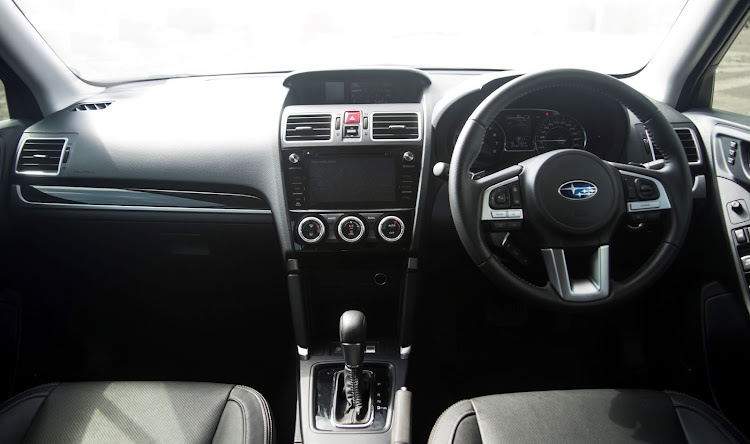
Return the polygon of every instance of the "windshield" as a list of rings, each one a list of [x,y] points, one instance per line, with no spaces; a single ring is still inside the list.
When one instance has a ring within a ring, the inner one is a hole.
[[[463,0],[451,3],[428,1],[386,0],[376,2],[250,1],[215,0],[210,2],[191,0],[164,1],[154,0],[15,0],[19,7],[54,51],[78,76],[88,81],[106,83],[130,80],[191,75],[266,72],[360,65],[390,65],[432,69],[513,69],[528,70],[561,67],[585,68],[612,74],[634,73],[647,64],[681,12],[686,0],[545,0],[505,1]]]

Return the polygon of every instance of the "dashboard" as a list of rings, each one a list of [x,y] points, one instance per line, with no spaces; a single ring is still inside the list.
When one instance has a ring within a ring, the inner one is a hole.
[[[447,198],[435,194],[446,184],[431,173],[436,162],[449,162],[459,133],[476,106],[491,93],[518,75],[507,72],[487,75],[389,68],[363,69],[162,80],[115,86],[51,115],[27,128],[18,145],[12,200],[17,210],[66,211],[72,217],[87,217],[97,210],[128,212],[130,218],[177,217],[200,213],[202,219],[243,215],[245,220],[273,222],[286,255],[339,251],[407,253],[418,250],[420,234],[432,208]],[[614,101],[593,92],[557,87],[528,95],[497,115],[485,136],[483,146],[472,169],[475,173],[490,173],[547,151],[568,148],[586,150],[608,161],[641,163],[653,160],[653,149],[638,129],[638,120]],[[42,166],[36,164],[37,155],[26,155],[37,149],[54,151]],[[672,123],[689,121],[679,113],[662,106]]]

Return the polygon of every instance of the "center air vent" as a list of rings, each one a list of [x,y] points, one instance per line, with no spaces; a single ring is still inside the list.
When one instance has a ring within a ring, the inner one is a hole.
[[[16,173],[33,174],[42,174],[53,175],[58,174],[61,162],[62,154],[68,139],[26,139],[23,144],[18,157],[16,168]]]
[[[682,145],[689,163],[694,164],[700,163],[700,153],[695,134],[692,129],[686,128],[676,128],[675,131]],[[663,154],[658,147],[654,146],[654,159],[662,159],[664,158]],[[649,140],[651,140],[650,133],[648,135]]]
[[[101,110],[107,108],[112,102],[100,102],[98,103],[87,103],[79,104],[73,107],[70,111],[86,111]]]
[[[379,139],[402,140],[411,139],[419,139],[419,119],[417,113],[373,113],[372,118],[372,139]]]
[[[313,115],[290,115],[287,119],[285,137],[285,141],[326,141],[331,139],[331,114],[317,114]]]

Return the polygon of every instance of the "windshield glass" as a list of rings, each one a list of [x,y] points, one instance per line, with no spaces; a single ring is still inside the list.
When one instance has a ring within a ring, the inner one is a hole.
[[[59,57],[82,79],[102,83],[186,75],[267,72],[360,65],[391,65],[421,68],[470,69],[513,69],[528,70],[561,67],[585,68],[612,74],[633,73],[647,64],[678,17],[687,0],[542,0],[508,1],[464,0],[451,3],[428,1],[385,0],[376,2],[318,2],[297,0],[258,2],[230,0],[183,0],[171,1],[149,0],[15,0],[19,7]]]

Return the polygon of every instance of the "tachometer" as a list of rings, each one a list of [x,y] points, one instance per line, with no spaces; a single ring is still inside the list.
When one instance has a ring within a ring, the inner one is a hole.
[[[560,149],[585,149],[586,145],[586,134],[584,128],[574,119],[570,117],[561,115],[555,115],[541,122],[537,127],[535,133],[535,141],[536,147],[539,152],[545,152]]]

